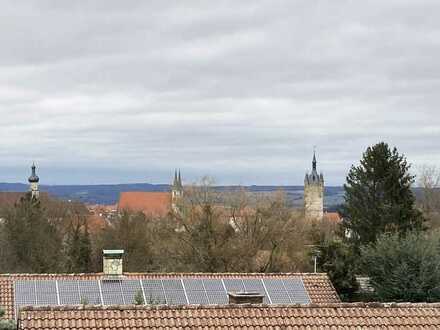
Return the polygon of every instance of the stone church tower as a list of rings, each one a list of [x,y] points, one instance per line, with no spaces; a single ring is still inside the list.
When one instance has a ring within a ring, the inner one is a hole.
[[[180,170],[179,170],[178,174],[177,171],[176,169],[171,193],[172,195],[172,208],[174,211],[178,211],[178,207],[179,201],[182,198],[183,194],[183,188]]]
[[[305,175],[304,190],[304,202],[305,218],[309,220],[321,220],[323,217],[324,195],[324,179],[322,173],[318,175],[317,168],[317,164],[315,152],[314,151],[312,166],[312,172]]]
[[[39,178],[36,174],[36,167],[34,163],[31,168],[32,172],[31,171],[31,175],[28,179],[28,181],[30,185],[29,190],[33,199],[38,199],[39,197]]]

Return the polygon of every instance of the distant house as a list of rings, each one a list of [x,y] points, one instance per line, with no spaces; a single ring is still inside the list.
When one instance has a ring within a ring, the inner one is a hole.
[[[323,217],[324,220],[337,224],[341,223],[342,222],[342,218],[340,214],[337,212],[324,212]]]

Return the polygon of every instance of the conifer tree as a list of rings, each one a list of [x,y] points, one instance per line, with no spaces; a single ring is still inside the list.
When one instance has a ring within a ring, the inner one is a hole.
[[[439,232],[427,233],[412,232],[403,237],[397,234],[384,234],[379,236],[375,244],[370,244],[361,248],[361,267],[363,271],[370,279],[370,283],[374,289],[375,293],[380,301],[426,302],[440,302],[440,273]]]
[[[344,226],[349,234],[349,239],[356,247],[375,241],[378,236],[385,232],[395,232],[402,234],[412,230],[419,230],[423,229],[424,220],[421,214],[415,207],[415,198],[411,188],[415,177],[409,173],[410,166],[404,156],[399,154],[395,147],[392,151],[386,143],[382,142],[367,149],[362,158],[358,167],[352,166],[347,177],[347,181],[344,186],[345,192],[345,203],[343,207]]]
[[[50,272],[55,272],[59,270],[59,266],[61,246],[61,241],[59,233],[56,227],[47,217],[38,199],[32,198],[29,192],[5,215],[4,234],[9,253],[7,257],[11,272],[33,272],[37,273]]]
[[[78,273],[91,272],[91,256],[92,250],[91,243],[88,230],[87,222],[84,220],[82,224],[78,219],[75,223],[71,223],[68,230],[66,244],[66,268],[68,272]]]

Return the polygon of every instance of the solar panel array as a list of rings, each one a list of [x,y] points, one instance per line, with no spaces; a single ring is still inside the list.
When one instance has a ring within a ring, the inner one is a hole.
[[[228,304],[228,292],[257,292],[264,295],[263,303],[274,304],[309,304],[310,300],[301,278],[292,276],[281,278],[184,278],[164,278],[136,280],[132,279],[98,280],[15,280],[15,302],[16,308],[25,305],[35,305],[98,304],[104,305],[125,304],[134,304],[137,296],[141,295],[145,304],[166,304],[170,305],[193,304]]]

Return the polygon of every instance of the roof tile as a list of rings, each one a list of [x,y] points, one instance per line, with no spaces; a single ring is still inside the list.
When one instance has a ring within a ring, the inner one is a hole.
[[[143,329],[147,327],[151,329],[180,329],[184,328],[201,329],[261,329],[274,328],[297,329],[432,329],[440,327],[440,304],[340,304],[331,304],[303,306],[245,305],[205,306],[90,306],[26,307],[21,310],[19,318],[19,329],[27,330],[40,329],[68,329],[72,330],[87,329],[103,330],[112,329]]]
[[[142,212],[146,215],[161,216],[165,216],[171,209],[171,192],[121,192],[119,197],[118,210],[129,210],[137,212]]]

